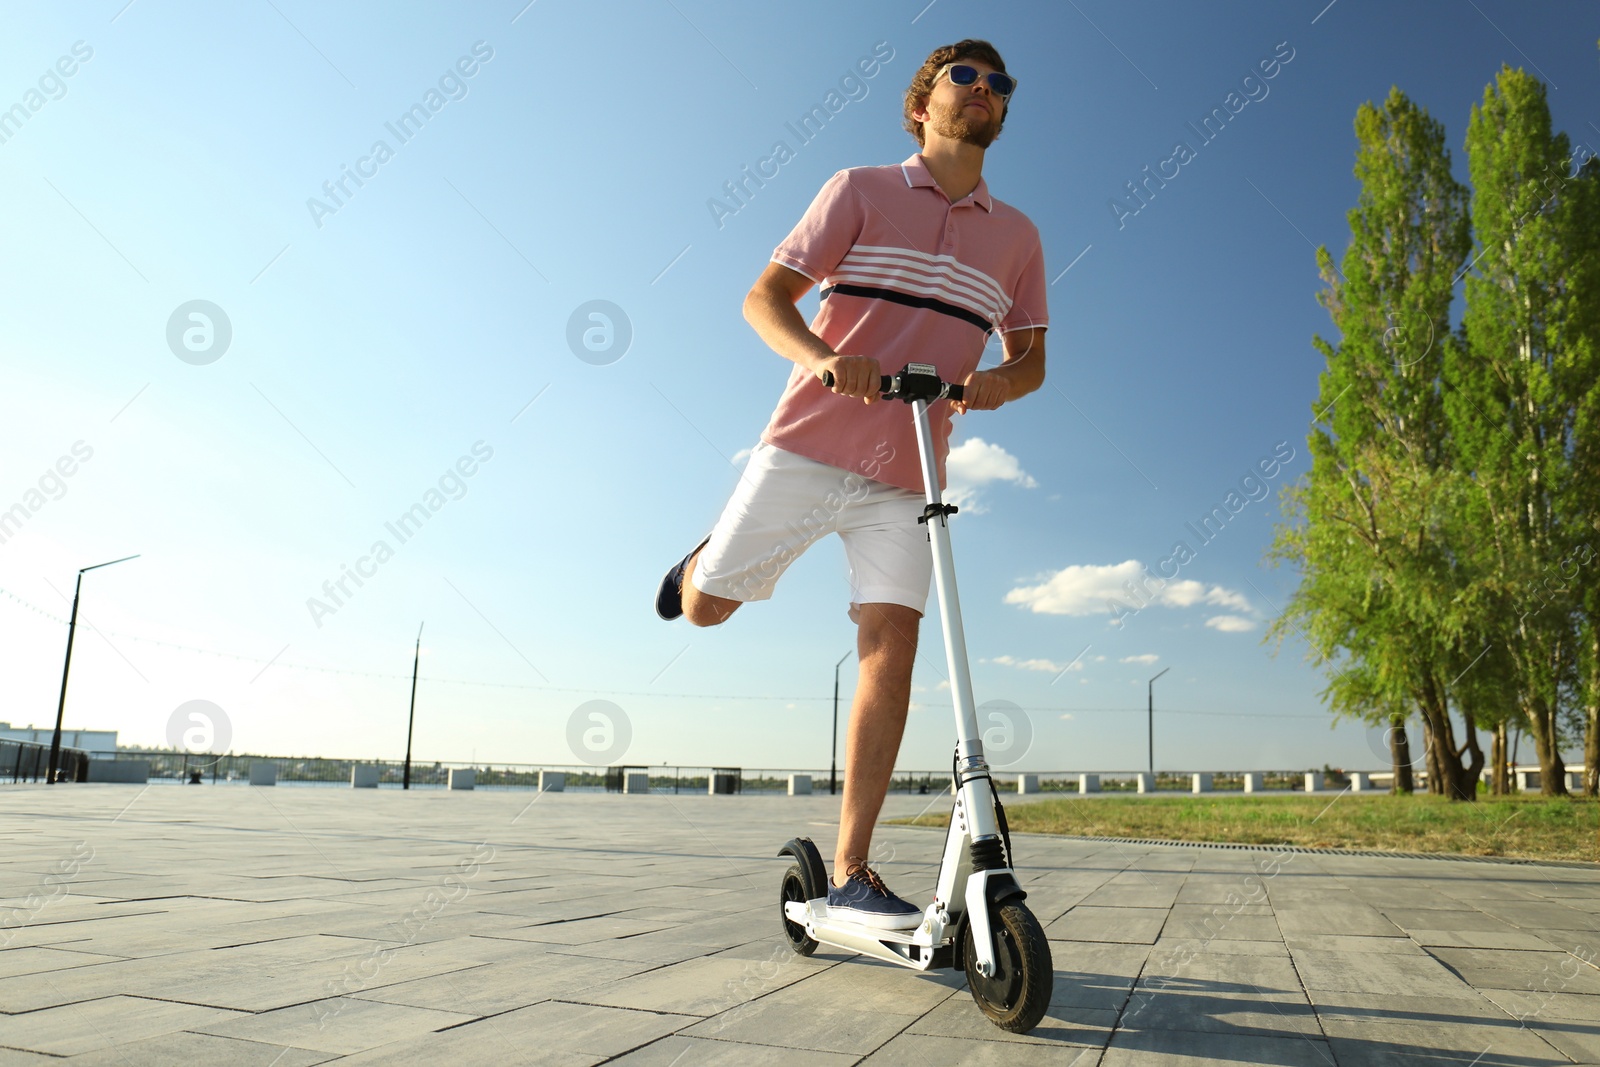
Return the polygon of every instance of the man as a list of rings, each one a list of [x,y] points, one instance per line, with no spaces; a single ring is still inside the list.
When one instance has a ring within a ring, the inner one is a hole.
[[[657,613],[705,627],[725,622],[743,603],[766,599],[786,566],[820,536],[837,531],[846,546],[852,593],[849,616],[858,626],[859,681],[849,725],[840,830],[828,900],[829,911],[884,930],[916,927],[920,910],[894,895],[865,863],[874,825],[888,788],[906,720],[919,622],[926,604],[932,563],[922,516],[924,489],[912,421],[903,405],[878,403],[880,376],[913,361],[935,364],[942,379],[964,383],[963,403],[936,402],[929,411],[942,487],[952,411],[991,410],[1040,388],[1045,372],[1046,285],[1038,232],[1023,214],[991,197],[981,175],[985,151],[1001,130],[1016,83],[989,42],[968,39],[934,51],[914,76],[904,101],[905,125],[922,150],[898,166],[856,168],[833,175],[744,300],[744,315],[764,342],[797,365],[737,489],[709,537],[666,575],[658,592]],[[988,334],[996,330],[1003,337],[1003,363],[987,372],[977,369]],[[795,305],[813,284],[822,284],[820,311],[809,329]]]

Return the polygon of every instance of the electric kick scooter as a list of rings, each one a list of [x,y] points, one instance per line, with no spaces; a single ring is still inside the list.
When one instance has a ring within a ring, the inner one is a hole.
[[[1053,987],[1052,956],[1040,924],[1023,902],[1026,896],[1012,872],[1009,830],[984,755],[969,674],[947,520],[958,508],[942,503],[927,410],[933,400],[961,400],[963,386],[940,381],[935,366],[910,362],[899,374],[882,376],[881,398],[911,404],[927,497],[922,521],[928,528],[956,720],[957,740],[953,770],[955,800],[934,897],[917,928],[901,931],[877,929],[828,914],[828,875],[818,850],[809,838],[793,838],[777,854],[795,859],[782,879],[780,903],[783,932],[795,953],[808,956],[822,943],[917,970],[964,969],[974,1000],[989,1019],[1005,1031],[1024,1033],[1035,1027],[1046,1011]],[[831,372],[822,381],[831,387]]]

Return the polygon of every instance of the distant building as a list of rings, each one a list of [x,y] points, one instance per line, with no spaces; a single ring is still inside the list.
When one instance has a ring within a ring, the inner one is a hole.
[[[79,730],[62,729],[61,744],[64,748],[72,748],[84,751],[95,757],[114,757],[117,750],[117,731]],[[50,746],[53,736],[53,728],[37,728],[31,725],[23,728],[15,728],[8,722],[0,722],[0,740],[28,742]]]

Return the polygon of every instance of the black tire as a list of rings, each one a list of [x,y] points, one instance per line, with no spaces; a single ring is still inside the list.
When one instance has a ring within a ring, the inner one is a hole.
[[[808,900],[805,880],[800,866],[796,863],[788,869],[783,878],[780,893],[780,919],[785,937],[793,951],[802,956],[810,956],[819,945],[807,934],[804,927],[791,921],[785,912],[785,905],[792,900],[804,903]]]
[[[1026,907],[1019,903],[1008,903],[990,911],[990,922],[996,938],[996,974],[989,979],[978,973],[971,922],[964,923],[962,954],[968,985],[974,999],[987,1018],[1005,1031],[1024,1034],[1036,1026],[1047,1010],[1053,987],[1052,961],[1047,939],[1038,921]]]

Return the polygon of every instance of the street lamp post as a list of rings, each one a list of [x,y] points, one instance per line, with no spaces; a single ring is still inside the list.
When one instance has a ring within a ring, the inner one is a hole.
[[[412,742],[414,723],[415,700],[417,685],[418,670],[420,659],[420,636],[424,624],[419,624],[419,628],[414,655],[413,683],[411,692],[410,709],[408,717],[408,733],[406,754],[403,775],[403,789],[409,790],[411,767]]]
[[[1149,771],[1151,778],[1151,789],[1155,787],[1153,751],[1153,683],[1171,669],[1167,668],[1149,680],[1147,691],[1148,702],[1147,707],[1147,726]]]
[[[87,571],[138,558],[136,555],[80,569],[77,577],[69,626],[69,632],[56,720],[53,735],[47,775],[47,784],[55,784],[58,769],[64,709],[81,587],[82,576]]]
[[[840,671],[842,664],[852,653],[848,651],[836,662],[835,675],[833,719],[832,762],[830,769],[830,795],[834,795],[836,791],[837,779],[837,738]]]

